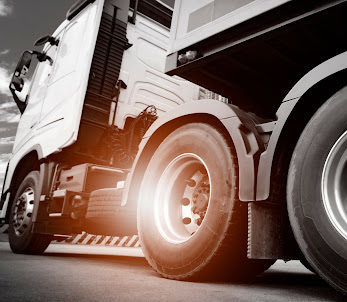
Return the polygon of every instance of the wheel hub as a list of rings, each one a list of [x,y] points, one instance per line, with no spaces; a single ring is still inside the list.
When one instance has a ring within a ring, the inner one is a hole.
[[[209,198],[210,189],[209,180],[207,175],[203,175],[201,181],[197,184],[193,194],[192,201],[194,206],[192,208],[193,213],[197,214],[200,216],[204,216],[206,212],[208,204]]]
[[[347,175],[347,132],[345,132],[336,142],[330,151],[328,155],[323,169],[321,186],[323,203],[326,211],[331,222],[337,231],[347,240],[347,187],[346,183]]]
[[[14,214],[13,217],[12,221],[14,229],[15,232],[17,236],[21,236],[23,234],[30,224],[34,206],[34,190],[30,187],[28,187],[15,202]]]
[[[162,236],[168,241],[172,243],[181,243],[188,240],[200,227],[206,215],[210,199],[210,192],[211,190],[209,173],[206,165],[202,159],[195,154],[186,153],[177,157],[171,161],[161,175],[156,191],[155,198],[155,209],[154,214],[157,227]]]

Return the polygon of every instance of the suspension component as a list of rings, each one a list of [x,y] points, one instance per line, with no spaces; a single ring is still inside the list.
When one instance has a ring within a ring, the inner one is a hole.
[[[196,185],[196,181],[193,179],[187,179],[186,181],[188,186],[193,187],[197,186]]]

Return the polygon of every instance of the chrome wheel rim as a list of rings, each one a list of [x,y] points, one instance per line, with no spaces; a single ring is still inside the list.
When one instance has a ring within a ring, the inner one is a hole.
[[[325,162],[322,175],[322,180],[321,184],[323,204],[327,214],[332,224],[337,231],[347,240],[347,130],[336,142],[330,151]]]
[[[212,189],[211,185],[210,174],[206,164],[198,155],[191,153],[185,153],[173,159],[162,173],[159,179],[158,184],[155,190],[154,209],[154,215],[156,226],[163,238],[167,241],[176,244],[182,243],[190,239],[201,228],[208,210],[210,203]]]
[[[12,222],[14,230],[17,236],[20,236],[26,231],[30,224],[33,211],[34,207],[34,192],[33,188],[29,187],[28,187],[15,202],[14,212]]]

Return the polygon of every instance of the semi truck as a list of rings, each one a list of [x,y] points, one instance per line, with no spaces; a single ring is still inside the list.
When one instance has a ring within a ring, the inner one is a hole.
[[[223,279],[238,280],[253,277],[269,268],[277,259],[289,260],[297,259],[343,294],[347,294],[347,211],[345,178],[347,174],[347,82],[346,1],[336,0],[299,1],[295,0],[178,0],[174,1],[144,0],[80,0],[68,11],[66,19],[54,33],[38,40],[34,46],[44,45],[43,50],[26,51],[19,61],[9,87],[21,113],[12,156],[8,164],[1,197],[0,218],[9,225],[9,240],[12,252],[42,254],[53,238],[63,238],[83,231],[103,235],[139,234],[142,250],[149,264],[163,277],[179,280]],[[34,60],[38,62],[27,96],[23,99],[18,94],[26,84],[24,80]]]

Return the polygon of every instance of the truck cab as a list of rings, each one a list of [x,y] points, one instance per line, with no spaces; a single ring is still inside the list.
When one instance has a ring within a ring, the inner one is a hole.
[[[16,192],[28,173],[40,170],[39,190],[35,198],[41,199],[42,209],[31,210],[32,222],[41,230],[36,230],[22,219],[20,223],[22,231],[45,233],[64,233],[81,232],[81,221],[71,221],[71,203],[75,195],[82,200],[79,205],[83,217],[86,213],[86,199],[93,190],[111,187],[123,186],[132,169],[143,136],[155,120],[177,106],[202,98],[208,91],[181,78],[168,76],[164,72],[173,8],[161,1],[102,1],[81,0],[76,2],[67,13],[66,19],[53,34],[39,39],[35,44],[36,49],[43,46],[42,51],[32,50],[24,52],[15,71],[10,88],[21,113],[12,155],[8,165],[2,193],[0,218],[8,223]],[[136,221],[132,220],[130,230],[125,234],[136,233]],[[17,95],[24,87],[28,94],[22,99]],[[23,78],[34,69],[30,83]],[[48,225],[60,225],[57,230],[47,229]],[[37,221],[43,210],[44,223]],[[122,231],[107,230],[119,235]],[[95,174],[92,180],[87,176]]]

